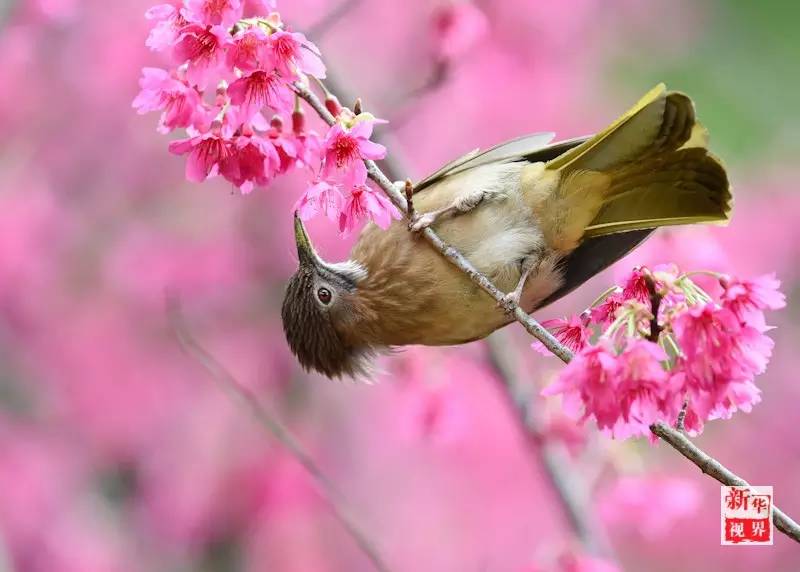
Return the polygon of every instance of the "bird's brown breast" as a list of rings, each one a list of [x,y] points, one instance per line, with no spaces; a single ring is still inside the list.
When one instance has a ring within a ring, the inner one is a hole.
[[[510,322],[509,316],[497,306],[497,302],[430,246],[422,237],[409,232],[405,220],[395,222],[386,232],[371,224],[365,228],[350,257],[365,267],[368,276],[357,288],[355,295],[361,319],[353,323],[346,336],[353,341],[372,340],[386,346],[415,344],[432,345],[449,345],[463,343],[486,336],[496,329]],[[441,238],[460,251],[504,292],[512,291],[520,275],[519,263],[530,245],[540,245],[540,234],[531,213],[516,189],[517,194],[479,207],[475,211],[438,222],[435,229]],[[559,258],[544,251],[541,267],[529,280],[522,296],[522,306],[530,310],[542,299],[558,288],[561,274],[555,269]],[[439,188],[426,191],[415,197],[415,206],[419,212],[426,212],[448,204],[457,190]]]
[[[420,238],[410,234],[401,222],[384,232],[376,228],[367,228],[354,251],[352,257],[367,269],[368,278],[357,287],[356,298],[360,308],[361,323],[354,323],[352,335],[357,338],[361,335],[386,346],[417,344],[433,345],[461,343],[477,336],[482,327],[475,319],[476,309],[483,307],[490,298],[476,287]]]

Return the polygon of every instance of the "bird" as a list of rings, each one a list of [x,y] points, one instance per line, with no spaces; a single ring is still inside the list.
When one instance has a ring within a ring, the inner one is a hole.
[[[371,379],[376,355],[409,345],[450,346],[481,339],[514,320],[509,311],[516,303],[528,314],[558,300],[638,246],[658,227],[699,223],[724,225],[729,221],[733,203],[728,175],[721,161],[708,150],[708,132],[696,118],[694,102],[686,94],[668,90],[663,83],[650,90],[633,107],[596,135],[555,142],[553,133],[540,133],[515,139],[482,152],[477,150],[449,163],[414,186],[412,220],[396,221],[384,231],[372,223],[365,225],[347,261],[330,263],[317,253],[300,218],[295,212],[294,229],[299,267],[287,284],[281,312],[287,344],[302,366],[331,378]],[[427,226],[463,255],[506,295],[500,304],[418,236]]]

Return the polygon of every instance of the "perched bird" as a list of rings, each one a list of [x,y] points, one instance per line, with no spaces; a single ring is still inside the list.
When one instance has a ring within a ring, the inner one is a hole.
[[[442,239],[456,248],[512,300],[529,313],[559,299],[636,247],[657,227],[693,223],[727,223],[732,202],[726,170],[706,149],[707,131],[696,121],[693,101],[682,93],[667,91],[662,83],[602,132],[595,135],[551,144],[552,134],[538,134],[514,140],[481,153],[475,151],[451,163],[415,185],[414,203],[417,214],[410,223],[396,222],[384,232],[373,224],[366,225],[347,262],[327,263],[316,253],[299,218],[295,217],[295,233],[300,267],[288,284],[282,309],[283,328],[289,345],[301,364],[330,377],[369,375],[372,356],[384,350],[410,344],[455,345],[483,338],[513,320],[506,310],[412,231],[432,226]]]

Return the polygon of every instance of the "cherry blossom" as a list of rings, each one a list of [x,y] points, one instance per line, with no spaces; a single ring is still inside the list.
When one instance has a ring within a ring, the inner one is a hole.
[[[201,102],[200,96],[195,89],[172,77],[167,71],[157,68],[143,68],[140,83],[141,91],[134,101],[133,106],[142,114],[153,111],[164,110],[159,123],[159,130],[166,133],[175,129],[192,125],[200,110]]]
[[[620,291],[609,295],[600,303],[596,306],[590,309],[591,321],[598,324],[610,324],[615,318],[617,309],[622,305],[624,299]]]
[[[245,73],[259,69],[266,69],[270,67],[271,57],[269,42],[269,35],[262,27],[252,26],[243,29],[236,33],[227,49],[226,56],[226,63],[229,68],[237,68]]]
[[[754,278],[749,280],[727,279],[721,280],[724,290],[721,297],[723,304],[742,320],[746,320],[757,314],[759,310],[769,309],[774,310],[783,308],[786,304],[785,296],[778,290],[780,282],[773,274]]]
[[[760,399],[760,391],[754,383],[755,377],[765,372],[774,344],[767,334],[763,310],[782,308],[786,299],[778,290],[779,283],[774,276],[746,279],[721,277],[722,294],[716,300],[673,265],[651,269],[636,267],[608,297],[582,316],[546,322],[560,341],[578,353],[542,395],[562,394],[565,412],[581,422],[593,417],[599,428],[618,438],[650,435],[649,426],[658,421],[674,423],[686,401],[685,428],[692,433],[700,432],[707,420],[730,417],[736,410],[749,411]],[[650,280],[659,304],[658,317],[650,314]],[[593,328],[600,333],[598,342],[589,344]],[[656,331],[650,324],[657,320]]]
[[[588,314],[578,316],[572,316],[565,318],[547,320],[542,322],[541,325],[551,331],[558,341],[574,352],[580,351],[588,344],[591,331],[588,327]],[[539,341],[537,340],[532,343],[532,348],[543,355],[549,356],[553,354]]]
[[[298,78],[298,71],[321,79],[325,78],[326,72],[318,48],[312,43],[307,40],[303,34],[287,32],[279,30],[270,35],[268,44],[272,62],[278,71],[284,78],[293,79]]]
[[[342,211],[344,200],[342,193],[338,185],[334,185],[324,181],[317,181],[308,188],[295,205],[294,209],[298,214],[302,220],[307,220],[319,214],[323,214],[332,221],[338,221]]]
[[[338,225],[341,233],[351,232],[362,220],[372,220],[384,229],[401,214],[383,195],[367,187],[364,160],[385,158],[386,148],[369,140],[377,120],[367,112],[357,115],[340,105],[325,91],[327,104],[337,120],[322,136],[306,127],[303,108],[293,90],[292,82],[307,82],[308,77],[325,78],[325,67],[318,48],[302,34],[287,29],[271,1],[247,2],[240,0],[186,0],[183,4],[173,3],[153,7],[145,16],[155,24],[147,44],[156,51],[171,51],[174,66],[170,69],[144,68],[140,92],[132,104],[139,112],[162,111],[158,131],[167,132],[186,127],[188,136],[169,143],[171,153],[187,156],[186,179],[197,183],[219,174],[245,194],[268,185],[277,176],[299,169],[310,178],[306,190],[294,206],[305,219],[322,213]],[[254,8],[262,13],[243,19]],[[291,130],[283,129],[286,122],[291,121]]]
[[[257,70],[238,79],[227,88],[232,104],[239,106],[242,114],[239,118],[243,121],[248,121],[264,107],[268,107],[277,112],[290,112],[292,107],[292,97],[290,92],[286,89],[284,79],[275,71],[268,72],[263,70]]]
[[[563,404],[565,412],[574,418],[584,420],[593,415],[600,427],[612,428],[620,416],[620,407],[615,391],[619,367],[613,347],[605,340],[595,345],[588,346],[576,356],[560,373],[556,381],[541,393],[545,396],[563,394]]]
[[[618,357],[619,367],[616,392],[620,408],[620,417],[611,432],[614,437],[625,437],[633,435],[650,436],[649,425],[662,419],[679,406],[679,397],[668,382],[670,376],[665,370],[662,364],[667,356],[663,349],[655,343],[641,339],[633,339]]]
[[[764,334],[753,328],[743,324],[734,313],[727,309],[710,303],[694,306],[676,316],[672,322],[672,327],[683,354],[680,360],[691,377],[700,387],[709,388],[723,380],[746,380],[763,372],[771,352],[771,341]]]
[[[359,184],[352,187],[340,215],[339,226],[342,233],[350,233],[359,221],[365,219],[371,219],[379,228],[386,229],[390,226],[392,219],[400,219],[401,215],[398,209],[388,200],[384,194],[373,189],[365,184]]]
[[[240,0],[186,0],[184,9],[182,13],[186,20],[195,23],[206,26],[219,26],[230,27],[242,17],[242,8]]]
[[[0,290],[2,321],[0,512],[3,569],[25,571],[244,570],[276,572],[373,569],[329,514],[313,479],[178,346],[164,315],[164,288],[181,294],[189,327],[220,361],[272,411],[344,489],[342,499],[393,570],[494,570],[556,572],[604,569],[596,554],[579,546],[537,453],[583,435],[589,445],[572,464],[562,457],[559,467],[590,495],[585,515],[590,522],[602,488],[633,472],[648,485],[624,486],[612,500],[619,521],[602,520],[622,569],[792,570],[798,558],[788,541],[760,551],[717,549],[717,488],[671,450],[652,452],[634,442],[608,443],[598,437],[593,418],[580,425],[561,411],[561,398],[534,399],[547,433],[526,440],[497,384],[481,343],[445,348],[416,347],[381,359],[387,376],[375,387],[331,385],[304,375],[286,350],[275,309],[294,266],[290,208],[307,187],[321,179],[323,141],[329,128],[300,101],[308,120],[298,130],[285,112],[280,134],[272,125],[274,110],[265,108],[245,127],[224,87],[256,69],[273,70],[267,56],[250,66],[223,61],[201,94],[199,118],[163,137],[153,134],[167,107],[141,117],[131,108],[143,66],[161,68],[185,84],[187,62],[172,60],[173,45],[185,26],[180,1],[151,0],[167,6],[165,19],[143,19],[144,3],[73,0],[35,0],[3,4],[2,62],[5,159],[0,166]],[[557,3],[444,0],[431,3],[363,2],[325,35],[323,57],[351,88],[361,86],[383,113],[410,118],[398,132],[415,175],[478,144],[488,145],[525,130],[598,128],[638,85],[620,85],[613,106],[597,69],[607,69],[608,52],[630,54],[631,37],[650,64],[698,60],[707,22],[728,21],[730,3],[616,3],[613,16],[630,34],[608,34],[608,4],[597,0]],[[702,420],[691,406],[708,393],[690,394],[685,426],[692,433],[710,425],[700,444],[746,476],[775,486],[777,505],[786,509],[798,477],[792,446],[798,351],[793,311],[749,308],[743,313],[725,298],[718,276],[691,276],[715,301],[776,342],[768,373],[746,381],[733,381]],[[682,268],[732,272],[731,284],[775,270],[787,295],[797,292],[800,196],[795,187],[796,162],[744,161],[723,153],[736,174],[737,206],[732,226],[661,229],[611,272],[628,272],[633,265],[675,260]],[[209,132],[216,120],[232,157],[247,138],[295,146],[297,159],[286,158],[287,169],[242,198],[222,168],[215,181],[180,184],[187,156],[167,153],[167,141]],[[437,6],[476,5],[489,19],[491,32],[476,39],[431,96],[400,102],[383,96],[413,90],[433,72],[425,58],[439,51],[424,33]],[[669,357],[669,383],[678,395],[688,384],[672,343],[672,318],[698,301],[665,283],[660,344]],[[280,4],[293,14],[280,29],[314,29],[337,1],[297,0]],[[246,30],[269,38],[271,1],[242,0],[246,20],[226,29],[232,41]],[[339,218],[320,214],[310,230],[325,258],[341,258],[351,241],[337,240]],[[747,116],[746,98],[707,117],[715,98],[707,93],[697,113],[711,120],[712,148],[732,148],[718,127],[732,111]],[[531,351],[519,361],[522,382],[548,381],[562,366]],[[600,276],[557,305],[537,311],[542,318],[562,316],[605,290]],[[652,481],[655,468],[683,475],[703,493],[699,504],[662,479]],[[617,318],[615,307],[606,323],[588,322],[593,344]],[[686,29],[676,53],[669,36]],[[766,331],[755,326],[756,318],[780,327]],[[343,206],[350,189],[337,181]],[[724,27],[714,26],[714,40],[724,40]],[[583,106],[595,93],[604,104]],[[663,538],[647,538],[666,524]]]
[[[185,27],[177,38],[174,45],[173,54],[174,59],[180,62],[186,62],[187,66],[186,77],[190,84],[196,86],[202,90],[218,75],[225,58],[225,47],[231,41],[228,33],[221,26],[212,26],[207,28],[195,24]]]
[[[649,293],[644,272],[642,268],[635,268],[631,273],[624,285],[621,294],[622,300],[636,300],[643,303],[649,303]]]
[[[315,131],[307,130],[305,122],[305,116],[302,109],[296,109],[292,115],[292,136],[296,153],[297,166],[313,169],[316,158],[321,156],[323,143],[319,136]]]
[[[361,119],[356,117],[351,128],[338,122],[330,129],[324,143],[325,164],[322,176],[329,177],[335,174],[342,176],[351,176],[354,183],[362,183],[366,180],[367,172],[363,161],[367,159],[376,160],[382,159],[386,154],[386,148],[369,140],[373,130],[374,120],[367,118]]]
[[[149,9],[145,14],[146,19],[156,22],[150,33],[146,41],[146,45],[151,49],[155,51],[162,51],[172,47],[177,39],[181,31],[188,23],[175,5],[169,4],[160,4]]]
[[[229,149],[230,157],[222,163],[222,169],[221,174],[228,180],[241,189],[242,193],[247,194],[251,192],[255,186],[265,186],[279,172],[280,164],[280,158],[276,149],[268,140],[258,135],[239,135]]]
[[[279,156],[278,173],[285,173],[297,165],[300,151],[305,151],[299,147],[303,143],[291,134],[287,134],[284,130],[283,121],[279,116],[275,116],[270,122],[269,127],[266,134],[272,144],[275,148]]]
[[[191,136],[185,139],[173,141],[169,147],[169,152],[180,155],[188,154],[186,166],[186,178],[193,182],[201,182],[218,174],[221,169],[226,169],[230,175],[230,166],[226,164],[231,158],[233,153],[231,141],[222,136],[220,127],[211,132]]]

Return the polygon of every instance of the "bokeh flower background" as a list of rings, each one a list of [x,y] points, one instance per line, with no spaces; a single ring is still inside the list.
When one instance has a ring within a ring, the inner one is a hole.
[[[324,572],[372,570],[300,465],[177,344],[165,311],[165,290],[179,294],[192,332],[293,432],[343,494],[351,511],[394,570],[444,572],[798,570],[800,551],[780,534],[771,548],[719,547],[719,487],[670,449],[643,440],[615,442],[563,417],[557,399],[537,397],[559,370],[559,363],[529,350],[530,340],[514,325],[499,334],[501,345],[512,350],[543,427],[542,440],[532,442],[522,434],[483,341],[458,348],[412,348],[385,358],[375,386],[340,383],[302,373],[285,345],[279,319],[283,286],[295,267],[290,211],[303,189],[302,180],[290,176],[244,196],[220,179],[197,185],[183,179],[183,159],[169,154],[155,116],[140,116],[131,108],[142,66],[164,65],[144,44],[150,0],[7,0],[0,4],[0,475],[0,570],[47,572],[190,571]],[[418,178],[465,151],[529,132],[552,130],[562,139],[598,130],[659,80],[691,95],[734,182],[736,204],[731,227],[662,230],[634,254],[539,316],[543,320],[579,312],[615,278],[637,264],[670,262],[747,276],[776,272],[790,305],[772,316],[776,344],[770,370],[758,379],[763,401],[751,413],[709,423],[697,442],[752,483],[775,486],[776,504],[800,517],[800,447],[794,415],[800,398],[798,292],[800,249],[800,165],[800,115],[796,112],[799,6],[794,2],[593,0],[559,2],[412,0],[284,0],[279,4],[284,20],[319,44],[339,94],[360,95],[369,111],[390,121],[375,131],[405,176]],[[609,549],[601,562],[590,557],[575,537],[537,453],[543,439],[562,449]],[[323,218],[308,227],[326,258],[345,258],[352,240]]]

